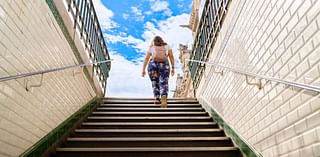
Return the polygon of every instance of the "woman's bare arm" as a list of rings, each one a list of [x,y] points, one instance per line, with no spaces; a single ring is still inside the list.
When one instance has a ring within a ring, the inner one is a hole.
[[[149,52],[148,53],[147,51],[146,56],[144,60],[142,71],[142,77],[144,77],[146,73],[145,70],[147,64],[151,56]]]
[[[171,75],[173,76],[175,72],[174,70],[175,66],[173,53],[171,48],[170,50],[169,48],[168,53],[169,58],[171,65]]]

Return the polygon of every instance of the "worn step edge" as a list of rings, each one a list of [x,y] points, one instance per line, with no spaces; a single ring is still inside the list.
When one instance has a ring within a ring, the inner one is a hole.
[[[148,119],[157,120],[167,120],[171,119],[173,120],[177,119],[182,120],[186,119],[185,120],[202,119],[210,119],[212,118],[208,116],[196,117],[176,117],[172,116],[168,117],[102,117],[104,116],[100,117],[90,116],[86,119],[96,119],[105,120],[122,119],[139,120],[150,120]]]
[[[66,140],[71,141],[77,141],[86,142],[88,141],[92,142],[99,141],[105,142],[103,141],[209,141],[228,140],[231,138],[225,137],[138,137],[140,138],[135,137],[131,137],[115,138],[102,138],[98,137],[100,138],[69,138]]]
[[[96,112],[92,112],[92,114],[115,114],[117,115],[122,114],[126,115],[124,114],[143,114],[141,115],[150,114],[175,114],[173,115],[180,114],[192,114],[190,115],[195,114],[208,114],[205,112],[98,112],[94,111]]]
[[[99,107],[95,110],[162,110],[160,111],[167,110],[200,110],[200,111],[204,109],[202,108],[160,108],[160,105],[159,108],[113,108],[109,107],[111,108],[103,107]]]
[[[180,132],[219,132],[223,130],[221,129],[76,129],[75,132],[108,132],[141,132],[153,132],[153,133],[157,132],[162,133],[175,132],[179,133]]]
[[[134,125],[138,126],[145,125],[155,125],[153,126],[160,125],[178,125],[176,126],[185,125],[215,125],[218,123],[212,122],[150,122],[131,122],[83,122],[82,125],[88,125],[86,126],[92,125],[109,126],[115,126],[124,125],[122,126],[129,125]]]
[[[149,98],[151,97],[147,98],[148,97],[144,98],[140,97],[141,98],[136,98],[120,97],[107,97],[102,100],[154,100],[154,98]],[[168,98],[168,100],[193,100],[193,101],[198,99],[194,98]]]
[[[131,107],[138,106],[144,106],[148,107],[153,106],[158,106],[154,104],[101,104],[100,107],[103,106],[103,107],[118,106],[133,106]],[[180,107],[189,106],[187,107],[192,106],[202,106],[199,104],[168,104],[171,106],[182,106]]]
[[[149,101],[153,101],[156,99],[152,98],[154,99],[104,99],[103,102],[115,101],[116,102],[122,101],[127,102],[133,102],[137,101],[141,102],[139,101],[144,102]],[[167,101],[182,102],[198,102],[197,100],[193,99],[176,99],[168,98]]]
[[[235,147],[146,147],[148,148],[140,147],[123,147],[121,148],[56,148],[56,151],[65,152],[150,152],[169,151],[183,151],[187,152],[196,151],[235,151],[239,149]]]
[[[101,102],[104,104],[154,104],[154,101],[103,101],[105,102]],[[168,104],[199,104],[199,102],[195,101],[167,101]]]

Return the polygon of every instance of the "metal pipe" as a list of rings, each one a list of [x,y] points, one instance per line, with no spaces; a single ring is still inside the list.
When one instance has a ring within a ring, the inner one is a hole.
[[[193,62],[206,64],[211,65],[225,69],[226,69],[235,73],[243,75],[246,75],[262,79],[275,82],[284,84],[290,86],[291,86],[308,90],[318,92],[320,92],[320,88],[319,86],[309,85],[301,83],[293,82],[294,81],[289,81],[281,79],[274,78],[266,76],[260,75],[253,73],[240,70],[234,69],[229,67],[214,63],[210,62],[198,61],[200,60],[185,59],[188,61]]]
[[[75,65],[69,66],[58,68],[46,70],[34,72],[20,74],[14,75],[3,77],[0,78],[0,82],[8,81],[11,80],[15,79],[22,78],[35,75],[43,74],[53,72],[60,71],[73,68],[80,67],[84,67],[86,66],[100,64],[110,62],[112,61],[112,59],[110,60],[106,60],[97,62],[81,64],[79,65]]]

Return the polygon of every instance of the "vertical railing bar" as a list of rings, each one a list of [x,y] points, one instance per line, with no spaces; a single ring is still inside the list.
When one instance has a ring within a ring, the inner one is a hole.
[[[74,29],[76,29],[78,17],[78,12],[79,14],[78,8],[78,4],[80,0],[75,0],[77,1],[74,1],[75,10],[74,19],[74,27],[73,25]]]
[[[80,8],[80,12],[79,16],[80,24],[81,24],[80,27],[80,38],[82,38],[83,34],[83,29],[84,25],[83,27],[84,21],[84,17],[83,19],[85,12],[85,5],[86,1],[82,0],[81,3]]]
[[[67,4],[67,9],[72,15],[74,23],[74,29],[79,29],[80,34],[80,38],[84,41],[85,45],[85,49],[89,52],[89,57],[92,62],[97,61],[105,60],[106,59],[110,59],[105,41],[103,35],[102,30],[97,17],[92,0],[66,0]],[[99,81],[102,87],[106,87],[106,81],[110,68],[110,64],[100,64],[93,66],[92,72],[98,74]]]

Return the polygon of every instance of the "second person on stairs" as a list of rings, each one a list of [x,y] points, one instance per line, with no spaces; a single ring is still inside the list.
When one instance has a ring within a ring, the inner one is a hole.
[[[167,105],[168,87],[168,82],[170,73],[170,69],[169,60],[171,64],[171,74],[173,77],[174,73],[174,59],[172,50],[168,45],[160,36],[155,36],[151,43],[151,44],[147,51],[144,61],[142,71],[142,76],[144,77],[146,73],[145,71],[147,63],[148,65],[148,74],[152,84],[153,92],[155,100],[155,103],[160,103],[161,101],[161,107],[166,109]]]

